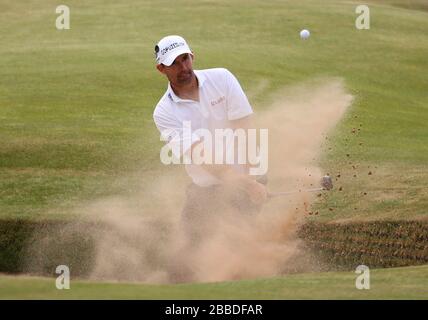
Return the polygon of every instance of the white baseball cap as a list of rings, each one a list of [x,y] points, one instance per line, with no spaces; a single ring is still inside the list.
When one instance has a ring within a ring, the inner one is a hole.
[[[155,47],[155,55],[157,64],[163,64],[169,67],[179,55],[186,53],[192,54],[192,52],[184,38],[180,36],[176,35],[171,35],[165,37],[161,39]]]

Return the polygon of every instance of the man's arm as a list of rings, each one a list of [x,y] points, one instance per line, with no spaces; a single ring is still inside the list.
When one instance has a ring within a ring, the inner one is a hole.
[[[247,175],[241,174],[232,169],[232,166],[228,164],[202,164],[203,168],[208,171],[216,177],[223,181],[226,181],[230,179],[237,179],[248,176]],[[238,119],[229,121],[230,123],[230,129],[234,130],[239,129],[243,129],[247,132],[253,125],[253,120],[252,115],[251,115]],[[202,143],[201,147],[203,148],[203,141],[197,141],[191,146],[190,153],[191,158],[193,155],[194,148]],[[245,165],[248,167],[248,160]],[[238,146],[234,143],[235,148]],[[223,150],[223,154],[226,152]],[[245,171],[248,173],[248,170]],[[214,152],[217,150],[213,150]]]
[[[247,174],[250,166],[248,160],[246,163],[246,172],[245,174],[238,172],[229,164],[200,164],[204,169],[224,183],[233,185],[240,189],[245,191],[249,194],[252,201],[256,203],[261,203],[265,201],[267,197],[266,187],[256,181],[250,176]],[[253,128],[253,119],[252,115],[250,115],[242,118],[230,121],[230,127],[232,130],[243,129],[247,132],[248,129]],[[192,145],[190,152],[190,156],[193,156],[193,151],[196,146],[203,147],[203,141],[198,141]]]

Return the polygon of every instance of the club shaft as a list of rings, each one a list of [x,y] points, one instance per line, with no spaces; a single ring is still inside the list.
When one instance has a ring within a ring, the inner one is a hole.
[[[269,198],[274,197],[286,195],[289,195],[297,193],[299,193],[314,192],[326,190],[323,188],[313,188],[311,189],[307,189],[292,191],[285,192],[281,192],[269,193],[269,195],[267,196],[271,197]]]

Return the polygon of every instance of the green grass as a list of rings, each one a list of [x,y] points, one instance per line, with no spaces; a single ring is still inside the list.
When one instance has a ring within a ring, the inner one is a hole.
[[[130,185],[114,183],[120,177],[142,167],[151,172],[161,169],[158,160],[158,135],[151,119],[152,109],[165,89],[165,81],[153,68],[152,46],[162,35],[179,32],[187,37],[196,54],[196,68],[224,66],[236,73],[245,89],[251,90],[262,80],[268,80],[267,92],[256,96],[253,102],[256,108],[265,101],[267,94],[281,87],[321,76],[338,76],[344,78],[348,87],[358,97],[352,111],[335,133],[332,151],[325,153],[323,165],[328,171],[340,171],[345,188],[341,194],[335,193],[321,208],[325,220],[355,217],[355,204],[361,200],[357,187],[363,183],[368,191],[367,201],[358,210],[358,216],[407,218],[426,216],[423,187],[428,181],[426,174],[414,175],[412,183],[402,186],[402,195],[383,205],[374,195],[379,187],[402,185],[416,167],[422,173],[427,172],[428,142],[425,125],[428,119],[427,68],[426,52],[428,44],[424,31],[428,26],[427,12],[371,4],[372,24],[370,31],[358,31],[353,27],[355,5],[348,2],[260,2],[220,1],[215,3],[186,1],[166,6],[155,5],[151,2],[129,1],[124,5],[110,1],[70,1],[71,15],[71,31],[59,31],[54,28],[54,1],[18,3],[4,0],[1,5],[0,38],[9,45],[0,47],[2,70],[0,81],[0,213],[2,217],[15,216],[35,218],[45,215],[61,215],[83,199],[126,192]],[[380,177],[367,185],[363,179],[353,179],[347,163],[346,153],[351,154],[352,161],[363,166],[378,166]],[[312,30],[311,41],[303,42],[296,36],[303,26]],[[349,130],[361,124],[362,129],[357,138]],[[327,207],[334,205],[341,214],[329,215]],[[386,179],[382,174],[387,170],[391,173]],[[168,24],[158,24],[160,17]]]
[[[370,290],[358,290],[355,286],[355,280],[358,275],[352,272],[305,274],[292,275],[277,278],[216,283],[168,285],[157,285],[118,283],[106,283],[82,281],[71,279],[70,290],[57,290],[55,286],[55,278],[49,278],[0,276],[0,299],[428,299],[428,293],[426,289],[428,285],[428,266],[385,269],[375,269],[370,271]]]
[[[26,217],[34,219],[67,215],[79,202],[103,196],[127,193],[138,181],[116,182],[125,177],[131,177],[136,170],[150,172],[154,175],[163,169],[158,160],[160,142],[150,114],[165,88],[165,79],[154,69],[153,44],[164,35],[174,33],[182,34],[188,39],[196,55],[195,68],[226,67],[236,74],[246,90],[250,91],[267,79],[267,90],[256,95],[252,102],[257,110],[261,109],[270,94],[282,87],[324,76],[343,77],[349,89],[357,98],[351,111],[332,136],[331,149],[324,153],[322,164],[326,171],[341,173],[344,188],[319,205],[323,219],[384,218],[419,218],[427,216],[424,186],[428,184],[428,136],[425,131],[428,118],[428,61],[425,56],[428,49],[428,16],[421,1],[410,7],[406,1],[394,1],[394,7],[377,1],[371,4],[371,30],[359,31],[354,28],[356,3],[335,1],[182,1],[159,6],[159,1],[143,1],[129,0],[125,3],[98,0],[89,2],[72,0],[67,3],[71,10],[71,31],[55,30],[55,1],[27,1],[23,3],[7,0],[1,2],[0,38],[4,44],[0,49],[0,63],[2,67],[0,84],[0,217]],[[363,172],[355,179],[346,154],[360,167],[375,166],[373,179],[367,180]],[[297,34],[303,27],[312,31],[310,41],[301,41]],[[360,194],[362,185],[368,194],[363,200]],[[351,133],[352,127],[361,127],[358,135]],[[332,206],[336,208],[333,215],[327,208]]]

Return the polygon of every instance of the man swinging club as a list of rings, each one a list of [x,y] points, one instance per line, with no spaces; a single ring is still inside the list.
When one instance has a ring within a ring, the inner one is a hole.
[[[253,111],[246,96],[234,75],[225,68],[217,68],[201,70],[193,70],[194,55],[186,42],[182,37],[174,35],[163,37],[155,47],[156,67],[169,80],[167,89],[154,110],[153,118],[162,138],[168,142],[174,155],[178,158],[185,156],[192,158],[193,152],[196,148],[200,149],[203,139],[196,134],[197,130],[202,128],[212,131],[221,128],[229,128],[233,130],[251,128],[251,117]],[[235,163],[231,164],[186,164],[185,168],[192,181],[186,191],[186,201],[182,214],[182,219],[187,238],[192,242],[197,242],[206,235],[206,228],[219,213],[232,209],[236,212],[243,214],[257,213],[267,197],[266,187],[256,180],[257,176],[249,175],[250,166],[248,162],[244,164]],[[183,132],[183,125],[186,121],[191,123],[192,131],[191,137]],[[188,148],[182,148],[186,144]]]

